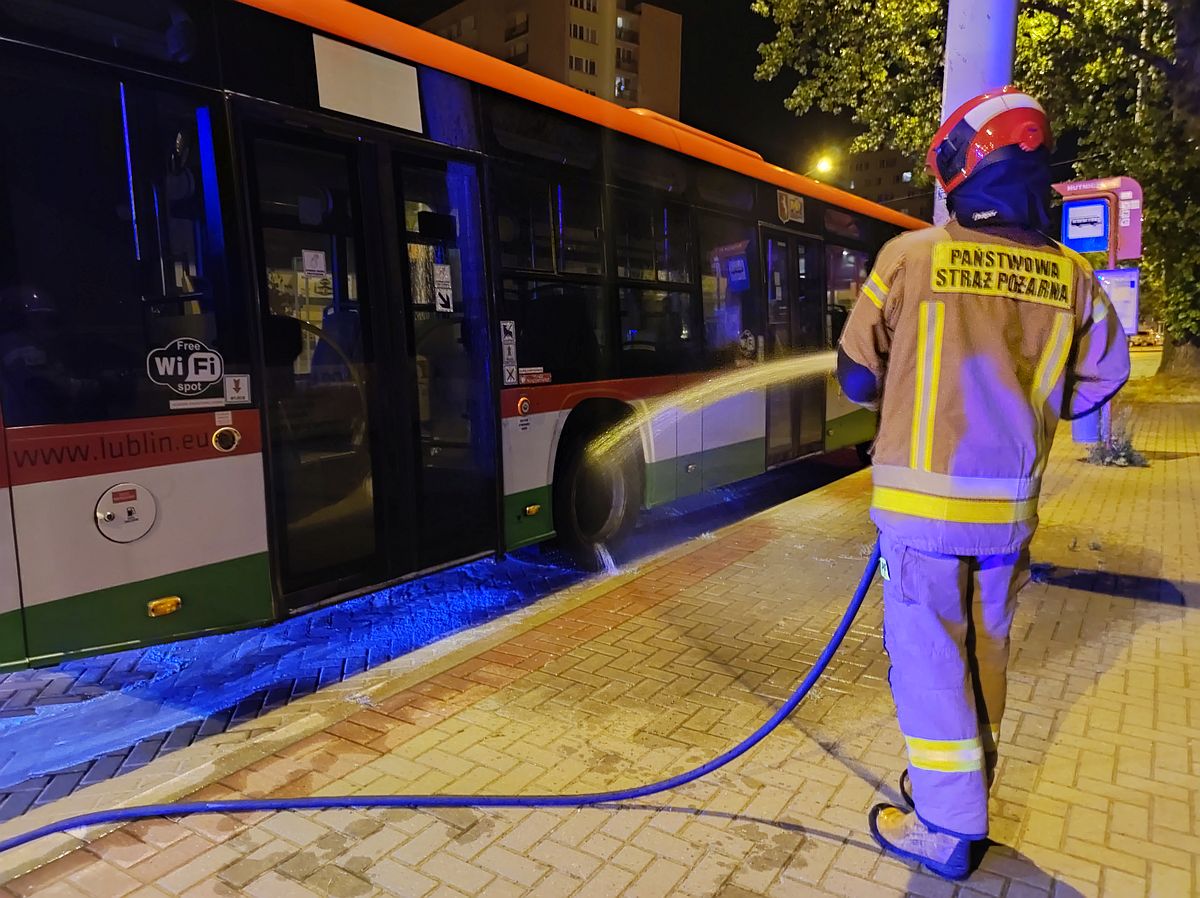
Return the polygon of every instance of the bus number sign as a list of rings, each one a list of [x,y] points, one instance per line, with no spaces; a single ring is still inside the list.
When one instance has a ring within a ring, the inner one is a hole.
[[[153,383],[167,387],[182,396],[197,396],[222,380],[224,369],[222,355],[202,342],[191,338],[177,338],[166,346],[152,350],[147,357],[147,373]]]

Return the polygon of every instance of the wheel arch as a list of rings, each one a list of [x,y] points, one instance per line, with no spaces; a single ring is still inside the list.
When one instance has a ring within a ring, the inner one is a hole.
[[[604,427],[614,425],[636,413],[636,407],[627,401],[608,396],[592,396],[584,399],[574,406],[568,414],[561,419],[553,444],[549,460],[549,481],[552,485],[563,461],[561,449],[565,446],[587,434],[594,434]],[[645,449],[643,444],[639,463],[644,465]],[[644,445],[644,434],[640,439]]]

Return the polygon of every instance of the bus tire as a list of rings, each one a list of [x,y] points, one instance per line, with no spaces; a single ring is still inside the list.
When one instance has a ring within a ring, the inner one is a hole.
[[[643,498],[643,476],[640,448],[609,464],[598,465],[588,460],[586,450],[595,433],[587,432],[566,442],[561,448],[553,486],[553,505],[554,521],[560,547],[583,569],[595,571],[605,567],[599,548],[604,547],[610,550],[621,543],[634,528]]]

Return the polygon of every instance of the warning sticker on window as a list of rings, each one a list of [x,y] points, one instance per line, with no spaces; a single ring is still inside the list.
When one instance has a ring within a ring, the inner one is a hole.
[[[226,401],[232,404],[248,403],[251,401],[249,377],[245,375],[225,375],[224,380],[224,392]]]
[[[433,272],[435,303],[435,311],[447,313],[454,311],[453,281],[451,265],[445,264],[433,264]]]
[[[302,266],[304,274],[310,277],[324,277],[328,272],[327,256],[324,250],[302,250]]]
[[[518,368],[520,385],[531,385],[548,384],[552,382],[552,375],[544,370],[540,367],[534,368]]]

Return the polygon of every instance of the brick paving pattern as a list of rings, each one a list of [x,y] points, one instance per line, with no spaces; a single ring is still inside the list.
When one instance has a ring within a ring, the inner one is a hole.
[[[865,833],[865,813],[878,800],[893,800],[904,751],[888,697],[878,604],[869,602],[827,677],[783,729],[742,761],[670,795],[624,808],[492,811],[357,811],[215,816],[131,824],[5,884],[0,895],[30,896],[430,896],[861,896],[1184,896],[1196,893],[1200,859],[1200,407],[1144,404],[1137,409],[1135,444],[1150,456],[1151,468],[1115,470],[1083,465],[1064,431],[1051,461],[1034,555],[1037,577],[1022,594],[1014,631],[1010,704],[1002,729],[1002,763],[992,805],[994,846],[970,881],[954,886],[880,855]],[[684,547],[561,606],[406,679],[386,664],[371,686],[356,705],[312,696],[213,738],[211,752],[239,732],[268,747],[250,763],[214,763],[194,798],[353,793],[590,791],[628,786],[691,767],[740,739],[786,695],[819,652],[857,577],[873,535],[865,516],[868,476],[865,471]],[[305,701],[321,716],[312,731],[293,739]],[[121,776],[42,810],[48,811],[133,779]]]
[[[196,691],[233,693],[235,702],[158,732],[134,718],[123,729],[118,748],[20,780],[10,776],[10,765],[25,766],[29,752],[38,750],[38,737],[0,732],[0,823],[96,783],[141,769],[155,759],[220,733],[412,651],[417,646],[467,625],[520,607],[581,577],[558,552],[530,548],[498,565],[475,564],[471,575],[484,587],[469,613],[445,614],[439,584],[459,590],[456,572],[448,572],[267,627],[236,634],[236,652],[220,651],[205,657],[203,644],[214,642],[214,636],[191,641],[199,650],[182,658],[168,644],[72,661],[54,667],[0,673],[0,718],[31,718],[41,709],[64,704],[79,705],[133,687],[139,699],[135,712],[144,715],[156,705],[189,706]],[[752,482],[733,485],[689,501],[693,507],[670,506],[650,514],[629,550],[642,552],[692,536],[716,522],[732,520],[747,509],[758,510],[780,495],[795,495],[824,484],[858,467],[853,452],[844,452]],[[363,630],[380,631],[400,617],[421,622],[389,638],[361,639]],[[308,648],[338,643],[343,656],[332,659]],[[242,686],[245,679],[265,683],[261,688]],[[208,672],[194,677],[196,667]]]

